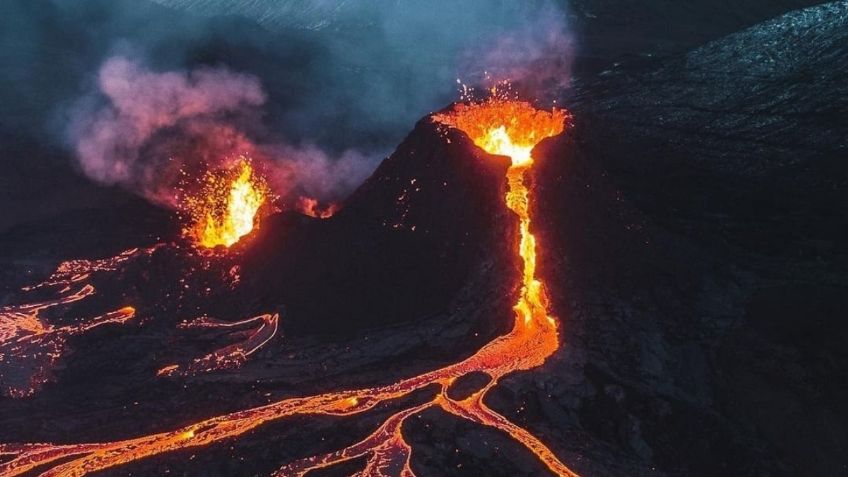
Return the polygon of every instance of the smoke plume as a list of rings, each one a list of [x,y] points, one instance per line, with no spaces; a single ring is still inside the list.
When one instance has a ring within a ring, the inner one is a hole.
[[[203,149],[212,149],[211,153],[224,156],[252,147],[241,132],[225,122],[225,116],[244,114],[264,103],[266,98],[257,78],[221,69],[200,69],[190,72],[151,72],[137,62],[123,57],[114,57],[107,60],[100,69],[97,79],[98,92],[102,97],[88,97],[82,100],[72,120],[69,132],[74,143],[81,168],[90,177],[104,184],[120,184],[131,188],[157,202],[169,204],[182,164],[174,164],[173,160],[181,152],[176,148],[171,151],[161,149],[170,142],[165,135],[188,144],[194,139],[203,140]],[[211,152],[193,151],[199,160]]]
[[[420,117],[456,99],[456,78],[473,85],[490,86],[492,81],[510,79],[524,99],[548,101],[556,98],[569,83],[572,42],[565,9],[549,0],[514,2],[471,0],[464,2],[373,0],[340,4],[309,1],[310,8],[302,8],[303,2],[259,1],[242,8],[231,2],[203,2],[205,15],[225,14],[246,16],[273,33],[258,37],[243,23],[222,27],[212,19],[202,20],[181,39],[179,29],[138,37],[133,54],[111,55],[101,62],[92,90],[74,104],[66,134],[84,173],[98,182],[124,186],[158,203],[175,207],[175,189],[184,172],[228,166],[228,161],[243,154],[262,162],[276,193],[286,201],[302,194],[328,202],[342,199],[368,175]],[[191,0],[162,0],[168,7],[186,11],[167,21],[179,23],[179,15],[194,15],[200,4]],[[210,58],[198,64],[186,59],[197,57],[197,45],[209,45],[200,50]]]
[[[104,62],[97,77],[97,91],[78,102],[68,133],[75,147],[80,166],[88,176],[102,183],[122,185],[158,203],[175,207],[175,193],[184,172],[199,175],[203,170],[230,167],[229,162],[243,155],[254,158],[269,175],[275,192],[285,199],[290,195],[304,194],[324,200],[338,200],[360,183],[370,171],[371,161],[357,151],[345,151],[337,157],[331,157],[315,145],[309,144],[299,147],[279,142],[257,143],[250,133],[264,128],[258,124],[259,110],[266,100],[266,95],[257,77],[220,68],[200,68],[190,71],[154,72],[138,61],[117,55]]]
[[[516,18],[514,26],[496,38],[490,45],[478,45],[466,52],[464,68],[471,81],[475,80],[486,86],[492,86],[500,82],[507,81],[512,83],[515,91],[523,98],[545,102],[555,101],[570,85],[571,77],[571,68],[574,50],[574,39],[570,33],[565,10],[545,2],[532,15]]]

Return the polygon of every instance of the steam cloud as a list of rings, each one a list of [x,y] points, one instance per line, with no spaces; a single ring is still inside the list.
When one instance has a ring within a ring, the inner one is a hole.
[[[145,153],[144,149],[157,134],[172,128],[182,129],[186,136],[204,136],[217,141],[223,140],[237,148],[244,139],[238,132],[214,119],[228,113],[235,113],[263,104],[265,96],[257,79],[220,69],[200,69],[187,74],[174,72],[156,73],[147,70],[137,63],[122,57],[115,57],[106,61],[101,68],[98,77],[98,87],[108,103],[93,111],[87,109],[94,98],[84,100],[72,123],[71,130],[81,167],[88,176],[102,183],[128,185],[157,202],[168,202],[168,196],[160,193],[176,183],[178,170],[164,163],[171,157],[168,153],[164,157]],[[165,174],[172,177],[158,177]]]
[[[544,3],[535,14],[516,20],[516,25],[495,39],[492,45],[488,45],[469,50],[473,54],[466,54],[465,69],[472,78],[478,77],[483,71],[483,80],[488,86],[501,81],[511,81],[522,97],[545,101],[553,101],[570,86],[574,44],[574,39],[570,33],[565,12],[552,4]]]
[[[227,31],[225,39],[245,54],[223,61],[251,74],[239,73],[223,67],[174,68],[186,62],[175,59],[152,69],[136,55],[110,56],[99,68],[95,88],[74,104],[66,134],[86,175],[102,183],[122,185],[160,204],[174,206],[174,190],[182,170],[222,166],[241,153],[263,162],[276,193],[285,198],[301,194],[325,200],[339,200],[354,189],[421,116],[456,99],[455,79],[487,87],[487,82],[510,78],[524,98],[550,101],[568,87],[573,46],[565,10],[550,0],[435,2],[376,0],[340,4],[307,1],[311,8],[303,8],[303,2],[256,1],[241,9],[238,3],[161,0],[164,5],[194,13],[201,3],[206,14],[236,14],[251,18],[268,29],[286,33],[286,40],[273,48],[239,43],[240,33]],[[169,37],[143,41],[179,45],[186,41]],[[140,50],[157,50],[147,43]]]
[[[221,68],[200,68],[187,72],[153,72],[137,61],[119,56],[110,58],[102,65],[98,75],[98,92],[81,100],[77,106],[69,131],[82,169],[89,177],[105,184],[125,186],[158,203],[176,207],[174,193],[182,171],[196,171],[200,168],[219,168],[241,155],[247,155],[260,162],[269,173],[275,192],[283,196],[302,193],[325,200],[335,200],[348,193],[364,179],[370,170],[370,161],[357,151],[346,151],[335,159],[311,143],[301,147],[279,143],[259,144],[250,139],[248,130],[255,128],[258,110],[267,100],[259,80],[255,77]]]

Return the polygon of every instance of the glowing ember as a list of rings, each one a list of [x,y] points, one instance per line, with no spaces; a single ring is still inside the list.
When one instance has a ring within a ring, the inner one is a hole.
[[[523,262],[520,293],[514,306],[515,318],[511,331],[488,343],[463,361],[385,386],[286,399],[265,405],[211,418],[171,431],[112,442],[72,445],[33,444],[29,445],[0,445],[0,453],[12,456],[0,466],[0,476],[21,475],[39,467],[53,465],[42,476],[83,475],[162,453],[205,445],[242,435],[265,423],[294,415],[315,414],[346,416],[362,413],[385,401],[406,396],[412,392],[434,384],[441,388],[433,400],[402,410],[391,416],[367,437],[343,449],[298,460],[281,467],[274,476],[300,476],[358,458],[365,458],[365,467],[358,475],[415,477],[411,465],[412,448],[404,439],[403,426],[406,419],[430,408],[437,407],[458,417],[498,429],[526,447],[553,473],[560,476],[577,476],[542,441],[487,406],[484,399],[505,375],[541,366],[560,346],[556,319],[549,315],[543,283],[535,276],[537,244],[531,232],[530,191],[523,178],[533,163],[531,152],[538,141],[563,132],[566,112],[557,110],[547,112],[535,110],[529,103],[495,98],[482,103],[457,105],[452,112],[433,116],[434,121],[463,131],[479,146],[490,153],[510,155],[513,162],[507,173],[508,187],[505,203],[520,219],[520,234],[512,240]],[[474,372],[486,373],[491,379],[484,388],[462,400],[452,399],[447,390],[456,379]]]
[[[331,203],[323,207],[321,205],[317,199],[302,196],[298,198],[296,205],[296,209],[303,214],[311,217],[324,219],[332,216],[340,209],[340,205],[336,203]]]
[[[268,200],[270,193],[267,183],[263,177],[257,174],[248,158],[242,157],[235,168],[228,171],[210,171],[205,174],[199,191],[185,198],[184,205],[191,225],[183,231],[193,238],[200,246],[211,248],[219,245],[230,246],[252,231],[258,218],[257,214],[264,203]]]

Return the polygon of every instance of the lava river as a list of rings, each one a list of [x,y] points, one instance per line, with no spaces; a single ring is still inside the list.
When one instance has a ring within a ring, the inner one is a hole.
[[[152,249],[132,249],[110,258],[98,260],[72,260],[61,263],[53,274],[44,281],[36,285],[22,288],[26,292],[36,292],[49,289],[55,291],[50,297],[35,302],[0,307],[0,392],[7,397],[21,398],[33,395],[50,379],[52,369],[68,350],[67,342],[69,337],[86,333],[90,330],[108,324],[123,324],[135,317],[135,309],[128,305],[95,317],[75,317],[74,324],[54,325],[43,318],[42,312],[55,308],[64,308],[71,304],[84,300],[96,293],[95,287],[86,281],[94,274],[113,271],[127,261],[140,255],[152,253]]]
[[[8,458],[0,467],[0,476],[14,476],[35,470],[43,476],[79,476],[179,449],[195,448],[239,436],[268,422],[295,415],[320,414],[338,416],[348,416],[364,412],[385,401],[406,396],[424,387],[436,385],[441,389],[432,400],[406,408],[392,415],[364,439],[345,448],[288,463],[273,474],[280,476],[301,476],[313,471],[363,457],[366,465],[355,475],[372,476],[415,476],[411,464],[412,447],[406,442],[402,431],[405,420],[427,409],[436,407],[456,416],[502,431],[534,453],[552,473],[562,476],[576,475],[538,438],[488,407],[485,402],[486,395],[505,375],[541,366],[560,346],[557,320],[549,313],[543,284],[536,274],[537,244],[531,231],[530,190],[524,178],[533,165],[532,149],[542,139],[563,133],[567,113],[561,110],[541,111],[524,102],[493,98],[484,102],[456,105],[451,111],[433,116],[432,120],[445,127],[461,130],[487,153],[510,156],[512,163],[507,173],[508,190],[504,202],[519,218],[519,236],[512,238],[523,263],[520,292],[514,308],[514,321],[511,331],[489,342],[465,360],[385,386],[327,393],[308,397],[292,398],[204,420],[170,431],[120,441],[64,445],[44,444],[2,444],[0,452]],[[486,373],[491,379],[482,389],[462,400],[450,398],[447,390],[456,379],[474,372]]]

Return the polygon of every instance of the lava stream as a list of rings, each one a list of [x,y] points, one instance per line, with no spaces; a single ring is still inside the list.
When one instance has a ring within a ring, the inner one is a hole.
[[[507,374],[540,366],[559,348],[557,322],[548,312],[544,286],[535,273],[537,244],[531,232],[530,191],[525,182],[525,174],[533,165],[532,149],[542,139],[559,134],[565,129],[566,112],[559,110],[541,111],[524,102],[494,98],[481,103],[456,105],[452,111],[432,117],[437,123],[463,131],[480,147],[489,153],[511,156],[512,164],[507,173],[508,190],[504,202],[519,218],[519,235],[516,246],[523,263],[520,294],[514,307],[515,317],[512,329],[506,334],[496,338],[463,361],[385,386],[287,399],[266,405],[208,419],[171,431],[121,441],[76,445],[0,445],[0,453],[11,454],[13,458],[0,465],[0,476],[16,476],[48,464],[54,464],[42,476],[79,476],[174,450],[198,447],[241,435],[267,422],[294,415],[313,414],[348,416],[366,411],[385,401],[406,396],[412,392],[434,384],[442,389],[432,401],[403,410],[391,416],[369,436],[359,442],[339,451],[307,458],[281,467],[275,475],[301,475],[358,457],[368,456],[366,467],[358,475],[389,475],[414,476],[410,463],[412,449],[404,439],[402,429],[405,419],[430,407],[438,407],[456,416],[500,430],[535,454],[552,473],[561,476],[576,476],[547,446],[532,434],[486,406],[484,396]],[[473,372],[483,372],[491,377],[489,384],[469,398],[455,401],[448,396],[447,389],[456,379]]]
[[[140,249],[134,248],[113,257],[96,260],[71,260],[62,262],[48,278],[39,284],[22,288],[22,292],[52,291],[52,298],[29,303],[0,307],[0,390],[6,397],[21,398],[35,394],[51,377],[51,370],[67,351],[67,337],[78,335],[105,324],[119,324],[127,322],[135,316],[135,309],[128,306],[97,316],[77,319],[77,323],[59,326],[50,323],[41,315],[44,310],[62,307],[81,301],[95,294],[95,287],[86,281],[94,274],[115,271],[121,264],[138,255],[150,253],[155,249]]]
[[[279,328],[279,314],[264,314],[235,322],[226,322],[207,317],[201,317],[186,323],[182,323],[179,327],[185,329],[194,329],[198,328],[217,329],[238,328],[246,325],[258,323],[258,327],[251,331],[249,336],[243,341],[216,350],[185,365],[171,364],[162,368],[157,372],[157,376],[186,376],[215,371],[240,367],[247,361],[248,357],[274,338]]]

